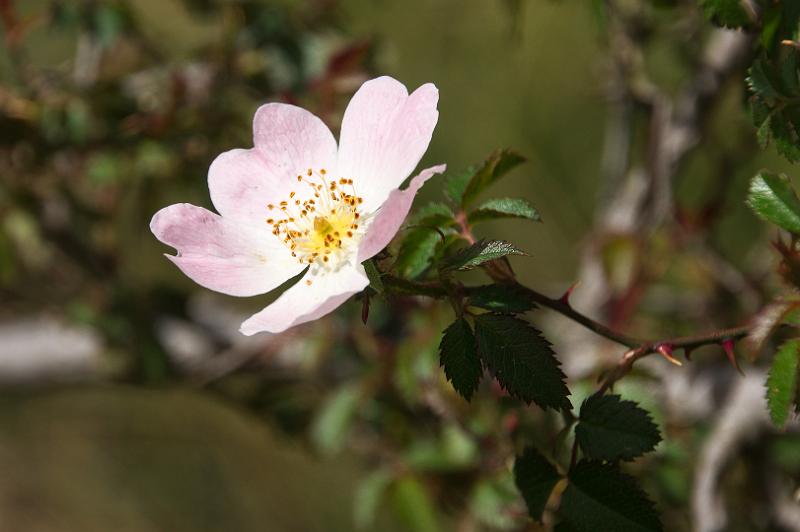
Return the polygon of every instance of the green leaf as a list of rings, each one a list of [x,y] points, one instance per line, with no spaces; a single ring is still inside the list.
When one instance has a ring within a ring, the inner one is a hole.
[[[411,532],[436,532],[440,530],[434,505],[424,486],[414,476],[406,476],[396,480],[391,491],[391,498],[396,515],[404,525],[402,529]]]
[[[528,255],[508,242],[499,240],[481,240],[471,245],[461,249],[443,262],[442,271],[450,271],[454,270],[465,271],[470,270],[484,263],[510,255]]]
[[[418,227],[407,232],[399,250],[396,264],[396,268],[400,275],[407,278],[413,278],[417,277],[425,271],[431,264],[436,251],[437,246],[441,241],[441,237],[438,232],[432,229],[423,227]]]
[[[468,305],[485,309],[491,311],[501,313],[522,313],[536,308],[535,303],[522,291],[511,285],[492,284],[470,288],[469,292]]]
[[[793,339],[786,342],[778,349],[771,366],[766,384],[766,397],[771,417],[775,425],[781,427],[786,423],[797,392],[798,361],[800,357],[800,339]]]
[[[449,175],[445,180],[444,187],[445,194],[455,205],[461,205],[463,196],[469,182],[479,169],[481,165],[472,165],[461,173]]]
[[[702,7],[706,16],[713,24],[729,28],[738,28],[749,25],[750,21],[748,14],[743,5],[741,0],[702,0]]]
[[[419,225],[436,227],[445,226],[454,223],[454,214],[451,208],[443,203],[437,202],[432,202],[427,204],[417,211],[410,219],[407,225]]]
[[[514,466],[514,477],[516,485],[525,500],[529,513],[534,520],[541,522],[545,506],[554,488],[561,478],[555,467],[533,447],[528,447],[516,460]]]
[[[460,205],[464,208],[471,204],[479,194],[521,163],[525,162],[525,158],[515,152],[505,149],[496,151],[485,160],[478,168],[471,177],[466,185],[460,200]]]
[[[583,402],[580,412],[580,420],[575,429],[575,436],[583,452],[588,458],[612,461],[620,459],[630,460],[654,449],[661,440],[660,432],[648,413],[631,401],[623,400],[617,395],[592,395]]]
[[[477,353],[474,334],[468,322],[462,317],[453,322],[444,332],[439,348],[440,352],[440,364],[444,368],[445,374],[457,392],[469,401],[479,384],[483,369]]]
[[[383,469],[379,469],[365,477],[359,484],[354,495],[354,522],[357,530],[370,530],[374,528],[376,518],[382,501],[392,481],[392,477],[389,471]]]
[[[796,234],[800,234],[800,201],[786,176],[761,172],[751,181],[747,203],[761,218],[773,223],[786,230]]]
[[[623,473],[614,465],[590,461],[580,461],[569,474],[569,484],[562,496],[560,512],[566,521],[576,530],[580,532],[612,531],[617,532],[658,532],[663,530],[659,517],[652,502],[639,486],[634,478]]]
[[[564,409],[572,409],[568,399],[569,391],[564,382],[565,376],[561,370],[550,344],[539,331],[524,321],[509,315],[483,314],[475,317],[475,333],[479,356],[501,385],[512,395],[528,403],[532,401],[543,408]]]
[[[766,62],[762,60],[756,60],[751,67],[748,76],[746,80],[749,87],[752,92],[762,98],[780,99],[782,96],[776,82],[773,79],[772,73],[770,68]]]
[[[381,274],[377,268],[374,260],[370,259],[362,263],[364,267],[371,286],[378,294],[384,293],[384,288],[383,283],[381,279]]]
[[[345,442],[360,399],[360,392],[355,386],[341,388],[332,395],[322,407],[312,425],[311,430],[311,439],[320,452],[328,455],[332,455],[340,451],[343,447]]]
[[[536,221],[540,221],[540,216],[534,207],[527,201],[523,199],[513,198],[501,198],[499,199],[492,199],[482,204],[474,211],[468,215],[468,221],[472,224],[483,221],[504,218],[521,218]]]

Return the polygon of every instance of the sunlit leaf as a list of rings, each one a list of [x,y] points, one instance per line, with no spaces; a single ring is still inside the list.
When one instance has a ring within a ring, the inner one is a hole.
[[[528,201],[518,198],[500,198],[489,200],[481,205],[474,211],[469,214],[468,219],[470,223],[474,224],[482,221],[505,218],[521,218],[536,221],[540,221],[540,217],[537,211]]]
[[[509,242],[498,240],[481,240],[467,247],[463,248],[450,257],[445,260],[442,266],[443,271],[459,270],[462,271],[470,270],[484,263],[511,255],[528,255]]]
[[[777,225],[786,230],[796,234],[800,234],[800,202],[791,184],[786,176],[762,172],[752,179],[747,200],[747,204],[762,218]]]
[[[796,395],[797,388],[798,361],[800,357],[800,339],[795,339],[785,342],[778,350],[771,365],[766,385],[766,396],[771,417],[775,425],[782,427],[786,422]]]

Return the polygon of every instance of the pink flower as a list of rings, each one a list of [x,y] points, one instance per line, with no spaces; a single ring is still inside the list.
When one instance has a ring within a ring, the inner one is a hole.
[[[177,249],[177,256],[167,255],[189,278],[210,289],[234,296],[251,296],[267,292],[307,269],[304,278],[283,293],[275,302],[246,320],[239,329],[247,336],[263,331],[276,333],[327,314],[369,284],[362,264],[390,243],[406,216],[416,193],[428,178],[445,170],[445,164],[426,169],[413,178],[406,190],[398,190],[426,151],[438,118],[438,92],[434,84],[425,84],[409,95],[404,85],[388,76],[366,81],[351,100],[344,115],[338,148],[332,133],[318,117],[303,109],[289,104],[271,103],[259,107],[254,118],[254,148],[222,152],[210,166],[208,178],[211,199],[219,215],[191,204],[175,204],[156,212],[149,227],[160,241]]]

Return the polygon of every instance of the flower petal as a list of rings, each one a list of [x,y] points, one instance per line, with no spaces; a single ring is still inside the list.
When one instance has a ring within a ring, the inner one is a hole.
[[[207,210],[190,204],[175,204],[162,209],[154,215],[150,225],[151,231],[162,242],[178,250],[178,256],[167,255],[184,273],[200,285],[216,291],[235,296],[250,296],[270,291],[301,271],[304,267],[296,259],[292,258],[288,249],[269,232],[265,223],[263,229],[229,220]]]
[[[296,176],[310,169],[317,171],[323,168],[328,172],[335,172],[337,149],[335,139],[326,125],[312,113],[293,105],[278,103],[261,105],[254,115],[253,130],[255,148],[250,150],[237,149],[226,152],[217,157],[211,165],[208,176],[210,193],[215,207],[222,215],[232,218],[248,218],[260,221],[267,217],[266,204],[286,199],[291,190],[297,190]]]
[[[279,333],[293,326],[319,318],[329,313],[346,301],[349,297],[365,288],[369,282],[363,267],[359,264],[345,266],[334,272],[307,273],[299,282],[288,289],[273,303],[248,319],[242,325],[239,331],[248,336],[261,332]]]
[[[412,179],[408,187],[404,190],[394,189],[386,201],[377,213],[367,229],[366,233],[359,246],[358,257],[359,263],[369,259],[383,249],[392,239],[400,228],[410,209],[416,194],[426,181],[434,175],[443,173],[446,169],[446,165],[442,164],[424,170]]]
[[[354,179],[358,195],[364,197],[364,212],[371,212],[381,205],[392,190],[397,189],[414,169],[427,149],[438,118],[438,89],[432,84],[426,84],[420,87],[409,96],[404,85],[390,77],[381,77],[365,82],[353,97],[344,114],[341,131],[337,175]]]

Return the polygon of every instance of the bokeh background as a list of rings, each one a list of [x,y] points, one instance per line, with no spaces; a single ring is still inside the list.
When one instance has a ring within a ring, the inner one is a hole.
[[[435,356],[441,330],[451,318],[447,307],[414,300],[374,301],[369,326],[360,325],[360,305],[352,302],[328,318],[282,335],[245,338],[236,333],[241,319],[276,296],[240,300],[210,293],[179,274],[147,227],[153,212],[177,201],[211,207],[205,181],[208,165],[222,150],[251,146],[251,116],[260,103],[285,100],[312,109],[336,131],[345,103],[362,81],[389,73],[412,88],[429,81],[440,87],[440,121],[422,165],[445,162],[456,171],[479,161],[497,147],[511,147],[529,159],[494,191],[525,198],[539,208],[544,223],[523,227],[513,222],[495,222],[481,231],[514,241],[532,257],[515,263],[520,279],[554,295],[580,277],[587,248],[598,248],[610,284],[631,288],[630,269],[645,248],[654,273],[630,309],[610,314],[617,326],[650,334],[689,332],[716,319],[729,326],[763,301],[770,289],[768,235],[743,204],[747,181],[758,168],[787,169],[771,151],[758,151],[746,111],[743,76],[725,84],[704,126],[702,137],[675,177],[675,208],[688,240],[702,233],[703,251],[674,245],[674,226],[652,233],[648,245],[597,234],[598,212],[610,190],[602,171],[609,116],[609,31],[601,3],[584,0],[101,0],[91,1],[0,0],[0,384],[0,531],[322,530],[511,530],[529,527],[503,461],[483,469],[475,465],[487,450],[486,434],[518,421],[506,404],[472,406],[467,429],[447,416],[465,409],[443,384]],[[712,428],[733,373],[711,352],[699,355],[699,370],[676,369],[676,390],[654,392],[645,376],[622,390],[655,409],[662,427],[676,431],[677,441],[660,447],[657,458],[638,467],[672,530],[688,529],[697,452]],[[678,93],[689,78],[708,32],[693,2],[649,2],[626,2],[647,13],[648,37],[640,59],[650,79],[670,94]],[[545,321],[572,377],[592,381],[586,352],[559,339],[575,329]],[[789,437],[769,437],[784,470],[800,467],[800,447]],[[645,143],[648,122],[638,117],[632,127],[632,145]],[[671,418],[670,399],[682,394],[689,417]],[[441,197],[441,181],[432,180],[417,201]],[[442,413],[428,394],[435,387],[450,406]],[[607,347],[588,350],[592,360],[620,353]],[[747,482],[747,464],[729,479],[734,487]],[[736,511],[758,516],[768,512],[756,504]],[[553,425],[542,413],[531,413],[534,422]],[[712,204],[714,223],[700,223]],[[717,267],[735,279],[725,285]],[[707,394],[689,399],[690,388]]]

